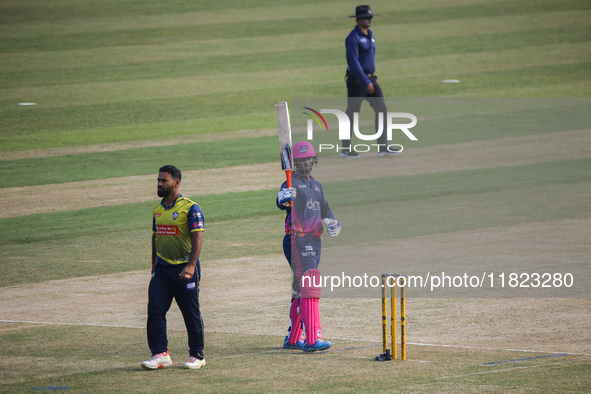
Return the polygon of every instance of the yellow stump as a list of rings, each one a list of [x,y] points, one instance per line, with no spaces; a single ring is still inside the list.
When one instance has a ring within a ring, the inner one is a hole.
[[[386,275],[382,275],[382,321],[383,347],[383,351],[385,354],[388,350],[388,343],[387,310],[387,298]]]
[[[394,280],[394,284],[391,289],[391,319],[390,317],[391,324],[391,332],[392,354],[394,359],[398,359],[397,335],[397,325],[396,316],[397,314],[396,309],[397,311],[396,303],[397,299],[396,294],[396,283]],[[391,276],[395,279],[397,277]]]
[[[382,274],[381,280],[382,288],[382,330],[383,354],[376,357],[376,361],[385,361],[399,358],[398,357],[397,330],[397,299],[396,288],[400,287],[400,319],[401,345],[401,360],[406,360],[406,321],[405,292],[406,280],[404,280],[404,285],[398,286],[397,279],[403,275],[397,274]],[[393,278],[394,282],[391,284],[390,303],[390,314],[391,336],[392,337],[388,338],[388,304],[387,289],[390,285],[389,278]],[[391,347],[392,351],[390,353],[388,340],[391,340]]]
[[[406,361],[406,323],[405,318],[406,320],[405,305],[405,286],[401,286],[401,319],[400,317],[401,323],[401,359]]]

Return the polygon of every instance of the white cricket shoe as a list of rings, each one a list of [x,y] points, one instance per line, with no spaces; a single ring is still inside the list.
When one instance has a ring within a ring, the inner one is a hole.
[[[160,368],[164,368],[173,364],[169,355],[168,349],[165,353],[161,353],[153,355],[150,360],[142,362],[141,365],[143,368],[152,370]]]
[[[184,368],[187,369],[199,369],[206,365],[206,361],[204,359],[200,359],[191,356],[188,361],[184,364]]]

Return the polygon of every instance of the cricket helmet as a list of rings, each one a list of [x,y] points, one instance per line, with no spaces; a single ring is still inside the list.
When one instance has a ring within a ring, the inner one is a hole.
[[[311,173],[317,165],[317,155],[314,148],[311,143],[306,141],[302,141],[295,144],[293,148],[294,168],[296,173],[299,175],[305,176]]]
[[[294,159],[304,158],[317,156],[313,146],[312,145],[312,144],[306,141],[302,141],[297,143],[296,143],[293,148],[293,155]]]

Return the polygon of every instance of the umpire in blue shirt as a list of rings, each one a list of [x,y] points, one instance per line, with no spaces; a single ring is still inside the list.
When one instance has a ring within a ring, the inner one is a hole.
[[[375,122],[376,132],[378,128],[378,113],[382,112],[385,119],[387,109],[382,90],[378,83],[375,73],[375,53],[376,47],[373,34],[370,28],[374,15],[369,5],[356,6],[356,14],[349,17],[356,18],[357,25],[350,33],[346,39],[346,54],[348,66],[346,76],[348,96],[348,104],[346,113],[351,121],[351,127],[353,127],[353,114],[360,111],[364,99],[372,98],[369,102],[376,114]],[[387,150],[388,143],[386,131],[382,133],[377,142],[379,147],[377,156],[388,156],[397,153]],[[351,140],[343,140],[340,156],[348,158],[356,158],[360,155],[351,148]],[[353,135],[353,129],[350,134]]]

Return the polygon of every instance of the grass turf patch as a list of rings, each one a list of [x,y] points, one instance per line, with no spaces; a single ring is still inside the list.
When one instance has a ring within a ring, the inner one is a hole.
[[[187,359],[186,334],[183,330],[169,332],[169,345],[174,365],[164,370],[146,372],[138,364],[149,356],[143,328],[88,327],[82,326],[36,326],[17,324],[4,325],[8,330],[1,333],[4,358],[0,366],[3,372],[3,390],[7,393],[29,391],[34,388],[53,387],[67,387],[70,392],[150,392],[155,387],[163,387],[180,392],[253,392],[298,391],[305,390],[334,392],[347,391],[381,392],[388,391],[454,392],[505,392],[509,389],[519,392],[545,392],[549,391],[574,392],[586,391],[589,381],[583,377],[588,375],[591,365],[588,358],[572,356],[524,361],[501,367],[482,366],[486,362],[492,360],[508,360],[522,354],[509,351],[429,347],[409,345],[409,362],[396,361],[379,363],[370,360],[381,350],[376,344],[351,340],[335,340],[332,351],[319,354],[304,354],[300,351],[281,350],[282,338],[270,335],[245,335],[206,332],[206,367],[198,371],[185,370],[180,367]]]
[[[323,182],[328,200],[335,215],[354,231],[343,231],[338,238],[330,239],[327,245],[343,245],[383,239],[391,239],[490,227],[588,216],[589,181],[584,169],[590,167],[589,159],[568,161],[476,170],[341,182]],[[6,257],[0,265],[1,278],[0,285],[7,285],[140,269],[147,267],[149,263],[152,202],[113,206],[0,219],[0,243]],[[281,252],[281,244],[284,214],[275,207],[276,190],[202,196],[194,200],[202,206],[206,221],[206,230],[202,261]]]
[[[0,263],[1,280],[0,285],[6,285],[135,270],[150,267],[152,212],[155,202],[140,203],[21,217],[19,221],[5,221],[0,228],[0,234],[7,237],[1,242],[2,250],[12,256],[9,264]],[[246,192],[204,196],[194,199],[203,208],[206,225],[206,243],[201,256],[202,261],[281,252],[283,217],[274,204],[276,190],[263,190],[255,192]],[[15,231],[13,226],[18,223],[19,230]]]
[[[156,174],[161,165],[172,164],[184,171],[262,163],[273,161],[277,156],[277,138],[265,137],[228,140],[223,142],[190,143],[178,145],[75,155],[6,161],[0,162],[0,176],[5,187],[11,187],[69,182],[135,175]],[[256,174],[244,174],[241,176],[253,176]]]
[[[74,6],[7,2],[0,13],[6,20],[3,30],[7,37],[3,49],[8,59],[1,79],[2,95],[0,114],[3,120],[0,142],[4,150],[27,149],[149,139],[169,135],[275,127],[271,109],[274,102],[295,97],[344,95],[344,38],[353,25],[350,19],[333,14],[337,2],[264,4],[241,2],[221,11],[216,6],[204,11],[193,6],[176,2],[166,5],[149,2],[139,7],[135,2],[103,3],[78,3]],[[503,1],[470,3],[451,1],[443,3],[402,4],[376,3],[373,8],[382,10],[374,28],[378,39],[377,72],[386,96],[491,96],[538,95],[587,96],[590,90],[587,52],[588,28],[581,15],[589,12],[588,1],[561,2],[546,0],[534,2]],[[178,126],[159,131],[150,126],[161,122],[179,122]],[[128,127],[124,132],[95,132],[100,127]],[[461,83],[455,86],[443,85],[440,79],[461,78]],[[16,103],[25,101],[38,102],[35,108],[17,108]],[[190,129],[182,123],[195,120]],[[109,21],[114,17],[121,18],[118,23]],[[321,37],[322,43],[310,46]]]
[[[337,2],[288,1],[284,2],[224,0],[210,4],[207,10],[186,1],[157,2],[68,0],[52,3],[25,0],[3,2],[0,7],[3,59],[11,58],[9,72],[1,64],[0,141],[2,150],[62,147],[157,138],[198,133],[274,127],[273,102],[294,97],[344,95],[344,39],[353,24],[346,16],[354,11]],[[24,392],[34,387],[67,386],[75,392],[148,392],[159,386],[183,392],[208,391],[230,392],[300,390],[328,391],[501,392],[589,392],[589,361],[539,366],[481,374],[488,369],[466,363],[508,359],[510,355],[463,352],[410,349],[413,356],[438,361],[435,369],[393,364],[377,366],[357,357],[375,355],[375,351],[306,359],[299,353],[286,361],[284,353],[222,359],[239,353],[275,349],[282,338],[232,335],[209,336],[211,364],[195,378],[178,369],[149,375],[138,370],[139,353],[147,353],[143,330],[132,334],[124,329],[41,328],[21,335],[2,336],[2,353],[7,355],[0,367],[5,392]],[[380,16],[374,20],[378,47],[378,76],[387,96],[589,96],[588,31],[581,22],[590,5],[588,1],[461,1],[388,2],[379,0],[371,5]],[[4,285],[144,267],[149,258],[149,219],[151,203],[1,221]],[[463,196],[451,187],[458,180],[444,175],[420,178],[415,185],[396,179],[404,198],[396,207],[424,215],[406,215],[407,231],[422,232],[448,229],[565,217],[587,212],[583,201],[588,199],[588,184],[579,176],[589,163],[582,161],[562,183],[547,165],[525,171],[549,184],[532,182],[521,172],[519,182],[489,173],[494,188],[481,184],[475,172],[462,172],[475,186],[461,185]],[[211,257],[239,256],[279,249],[282,217],[273,207],[274,192],[243,205],[236,203],[256,195],[213,196],[205,208]],[[271,38],[277,47],[285,36],[291,47],[274,57],[260,51]],[[374,189],[374,207],[384,211],[393,208],[386,194]],[[183,54],[174,65],[161,49],[176,45]],[[184,354],[184,332],[170,341],[175,354]],[[22,101],[39,103],[34,109],[15,106]],[[441,79],[460,78],[461,84],[441,84]],[[334,208],[347,209],[347,203],[335,199]],[[86,180],[98,175],[93,168],[88,175],[75,175]],[[318,40],[331,40],[318,51]],[[37,163],[60,169],[57,162]],[[59,58],[62,65],[52,66],[51,58]],[[77,157],[69,165],[85,164]],[[210,54],[208,45],[221,51]],[[98,63],[82,52],[90,51]],[[138,169],[130,160],[122,164]],[[238,48],[243,56],[231,55]],[[219,212],[211,209],[219,201]]]
[[[392,142],[403,143],[408,147],[422,147],[555,132],[561,130],[575,130],[587,128],[591,119],[588,111],[589,99],[585,98],[479,98],[416,98],[412,99],[388,99],[388,107],[416,114],[420,120],[412,130],[419,140],[410,142],[400,131],[394,131]],[[276,161],[276,137],[258,137],[248,138],[249,133],[245,131],[242,138],[219,141],[196,142],[174,145],[41,158],[0,161],[0,177],[3,187],[15,187],[149,174],[154,173],[159,165],[154,165],[155,160],[168,160],[184,171],[270,162]],[[306,116],[298,112],[297,103],[306,103],[305,99],[299,98],[292,103],[292,123],[293,127],[305,125]],[[314,136],[314,144],[335,144],[336,133],[316,132]],[[128,128],[122,130],[117,128],[89,129],[94,134],[115,135],[122,131],[130,132]],[[167,124],[160,130],[155,124],[151,131],[156,135],[163,133],[177,133],[174,124]],[[373,119],[373,112],[367,103],[362,108],[360,119]],[[372,126],[361,126],[361,133],[373,134]],[[85,134],[72,131],[67,135],[82,139]],[[294,134],[294,141],[305,138],[303,134]],[[354,137],[353,144],[366,143]],[[180,126],[188,131],[192,123]],[[29,138],[38,138],[37,134],[30,134]],[[61,134],[51,136],[57,140]],[[244,176],[256,176],[256,174],[244,174]],[[320,156],[328,154],[321,151]]]

